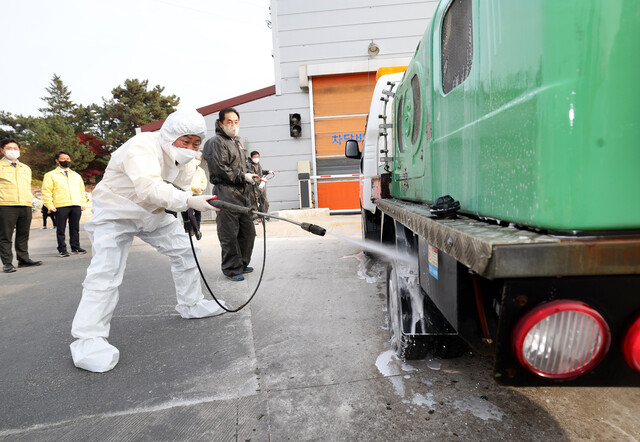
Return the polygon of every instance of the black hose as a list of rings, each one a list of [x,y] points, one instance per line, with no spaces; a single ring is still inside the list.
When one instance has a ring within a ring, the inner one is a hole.
[[[263,244],[263,261],[259,280],[257,285],[254,291],[247,301],[236,309],[230,309],[224,306],[216,297],[212,291],[204,275],[199,263],[193,242],[192,238],[189,234],[189,238],[194,258],[196,262],[198,270],[205,285],[209,293],[215,302],[224,310],[231,313],[240,311],[249,304],[257,292],[262,280],[264,272],[266,261],[266,226],[263,221],[263,233],[264,237]]]
[[[302,223],[289,219],[265,213],[259,212],[250,208],[233,204],[221,200],[211,199],[207,202],[214,207],[221,209],[225,209],[249,215],[259,215],[261,219],[263,228],[263,261],[259,281],[254,291],[246,302],[236,309],[228,309],[216,298],[209,285],[204,275],[199,263],[191,235],[189,235],[189,239],[196,264],[202,279],[209,293],[213,299],[221,308],[227,312],[238,312],[251,302],[257,291],[260,286],[263,276],[266,263],[266,218],[273,218],[288,222],[299,226],[304,230],[319,236],[325,236],[326,230],[320,226],[308,223]],[[185,226],[190,222],[188,218],[185,221]]]

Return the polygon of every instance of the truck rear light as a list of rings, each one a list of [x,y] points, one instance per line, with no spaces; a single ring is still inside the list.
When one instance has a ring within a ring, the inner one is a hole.
[[[624,339],[622,351],[625,359],[629,366],[635,370],[640,372],[640,315],[633,323],[627,332]]]
[[[608,325],[598,312],[584,303],[570,300],[557,300],[540,305],[529,312],[519,321],[514,329],[512,337],[513,350],[522,365],[533,374],[545,378],[556,380],[569,380],[587,373],[600,363],[606,354],[610,344],[610,333]]]

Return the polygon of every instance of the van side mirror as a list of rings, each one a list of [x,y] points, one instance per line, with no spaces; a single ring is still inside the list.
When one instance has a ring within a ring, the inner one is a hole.
[[[345,141],[345,155],[347,158],[356,159],[360,159],[361,157],[361,153],[359,149],[358,143],[356,140],[350,139]]]

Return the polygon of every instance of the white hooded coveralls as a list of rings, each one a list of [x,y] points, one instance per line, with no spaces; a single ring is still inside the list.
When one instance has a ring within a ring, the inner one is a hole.
[[[79,338],[70,345],[75,367],[97,372],[109,371],[118,363],[119,351],[107,342],[111,319],[119,297],[118,288],[121,284],[130,247],[135,235],[169,257],[178,301],[176,309],[183,318],[198,318],[217,315],[225,312],[214,301],[203,299],[199,273],[184,228],[176,217],[166,213],[165,209],[177,212],[186,211],[189,192],[182,192],[164,181],[172,182],[180,188],[189,189],[196,166],[194,160],[182,165],[176,165],[173,142],[183,135],[197,135],[204,139],[206,132],[204,118],[195,111],[176,111],[169,116],[158,133],[142,133],[133,137],[113,153],[102,180],[93,191],[93,216],[84,226],[92,243],[92,258],[84,281],[82,297],[72,324],[72,337]],[[196,252],[201,251],[196,244]]]

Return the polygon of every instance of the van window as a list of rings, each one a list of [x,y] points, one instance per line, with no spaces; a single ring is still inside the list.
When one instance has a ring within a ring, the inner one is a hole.
[[[459,85],[468,77],[472,66],[473,50],[472,11],[472,0],[453,0],[449,6],[444,16],[442,25],[441,46],[441,56],[442,84],[443,92],[446,94]]]
[[[413,98],[413,116],[412,139],[412,143],[416,144],[418,137],[420,133],[421,121],[421,112],[422,108],[421,103],[421,94],[420,81],[417,75],[415,73],[412,78],[411,83]]]

